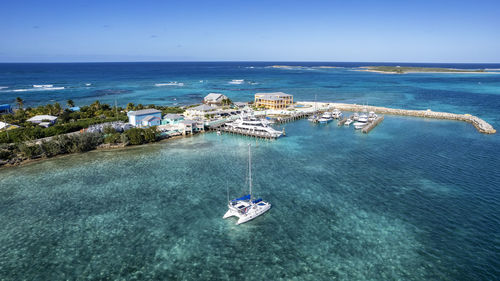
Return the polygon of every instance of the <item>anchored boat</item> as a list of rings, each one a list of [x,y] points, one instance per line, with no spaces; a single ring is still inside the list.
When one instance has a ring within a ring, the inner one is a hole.
[[[234,216],[238,217],[237,225],[244,223],[253,219],[263,214],[271,208],[271,204],[262,200],[261,198],[254,200],[252,196],[252,189],[251,156],[251,147],[249,143],[249,155],[248,170],[249,194],[229,201],[229,195],[228,198],[228,210],[223,217],[225,219]]]

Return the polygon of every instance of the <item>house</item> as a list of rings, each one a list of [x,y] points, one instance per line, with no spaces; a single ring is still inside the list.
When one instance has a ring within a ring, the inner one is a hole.
[[[185,111],[185,116],[189,118],[202,117],[203,117],[207,114],[216,114],[217,112],[217,108],[215,107],[209,106],[205,104],[200,105],[195,107],[189,108]]]
[[[12,129],[19,128],[19,126],[10,124],[9,123],[1,122],[0,120],[0,131],[5,130],[10,130]]]
[[[157,126],[161,124],[161,118],[152,115],[148,115],[148,116],[142,119],[141,121],[141,125],[144,127],[146,127]]]
[[[222,105],[224,100],[225,100],[229,99],[225,95],[218,93],[209,93],[204,99],[203,103],[207,104],[208,105]]]
[[[179,122],[178,127],[180,132],[185,135],[188,134],[192,134],[196,132],[199,132],[204,131],[204,123],[199,121],[191,120],[183,120]]]
[[[49,115],[37,115],[35,116],[30,118],[26,121],[36,124],[37,124],[43,127],[48,127],[52,125],[56,122],[58,117],[53,116]]]
[[[163,118],[161,122],[162,125],[173,125],[177,124],[181,121],[184,120],[184,116],[177,114],[166,114]]]
[[[234,102],[233,105],[237,108],[243,108],[249,105],[248,104],[247,102]]]
[[[134,126],[137,127],[143,127],[156,126],[150,124],[155,124],[159,125],[161,121],[162,113],[160,110],[152,109],[142,109],[144,110],[130,111],[127,114],[127,115],[129,119],[129,123]],[[146,119],[144,122],[142,121]]]
[[[263,107],[269,109],[284,109],[286,108],[293,103],[293,96],[282,92],[275,92],[271,93],[256,93],[255,96],[255,106],[258,107]]]
[[[12,109],[10,105],[8,104],[1,104],[0,107],[0,114],[5,114],[12,113]]]

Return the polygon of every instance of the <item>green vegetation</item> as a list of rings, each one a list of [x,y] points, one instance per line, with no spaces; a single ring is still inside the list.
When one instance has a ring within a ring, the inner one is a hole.
[[[228,106],[233,104],[232,100],[228,98],[226,98],[222,100],[221,103],[222,106]]]
[[[91,125],[115,121],[127,121],[128,118],[124,109],[120,107],[114,108],[107,104],[101,104],[98,100],[90,105],[81,107],[79,111],[74,112],[67,109],[63,109],[59,103],[43,105],[33,108],[29,107],[25,109],[23,108],[24,102],[21,98],[17,98],[16,102],[20,108],[13,113],[4,115],[5,122],[20,126],[20,128],[14,129],[7,132],[0,132],[0,143],[16,143],[54,136],[78,131],[87,128]],[[46,115],[58,116],[58,120],[53,126],[46,128],[41,127],[26,120],[36,115]],[[129,110],[137,110],[147,108],[154,108],[162,111],[163,114],[172,113],[182,113],[184,109],[177,107],[173,107],[150,105],[146,106],[129,103],[126,108]],[[74,102],[68,99],[67,106],[74,106]]]
[[[107,104],[102,104],[98,101],[86,106],[82,106],[79,111],[74,112],[68,109],[63,109],[59,103],[50,104],[33,107],[25,107],[24,101],[20,98],[15,99],[18,109],[13,113],[2,115],[2,121],[19,126],[18,128],[0,132],[0,166],[7,163],[16,164],[28,159],[45,158],[63,154],[85,152],[95,149],[103,143],[108,144],[137,145],[159,141],[160,136],[155,127],[147,128],[134,128],[122,133],[117,132],[111,127],[105,127],[102,133],[75,133],[92,125],[107,122],[128,120],[125,109],[118,107],[113,107]],[[129,103],[126,110],[138,110],[148,108],[155,108],[165,113],[182,113],[185,109],[178,107],[173,107],[149,105],[145,106],[140,104],[136,105]],[[45,128],[27,121],[30,118],[37,115],[50,115],[58,117],[56,123],[52,126]],[[72,100],[68,100],[66,104],[69,108],[76,106]]]
[[[4,161],[17,158],[16,160],[22,161],[24,159],[34,159],[44,157],[51,157],[62,154],[86,152],[94,149],[103,142],[103,135],[100,133],[83,133],[81,134],[57,136],[51,139],[37,143],[30,143],[28,142],[16,144],[4,144],[0,146],[0,160]]]
[[[361,67],[364,69],[370,71],[374,71],[378,72],[389,73],[402,74],[412,72],[447,72],[460,73],[475,72],[482,73],[486,71],[483,69],[478,70],[470,69],[462,69],[444,68],[422,67],[388,66],[369,66],[367,67]]]

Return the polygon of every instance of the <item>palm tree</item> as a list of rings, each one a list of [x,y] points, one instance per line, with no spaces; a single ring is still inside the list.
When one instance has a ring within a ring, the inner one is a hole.
[[[58,102],[57,101],[54,105],[54,115],[58,115],[62,112],[62,108]]]
[[[66,101],[68,102],[67,103],[68,107],[70,107],[70,108],[75,106],[74,102],[72,102],[74,101],[70,99]]]
[[[91,104],[91,107],[95,110],[97,111],[98,110],[101,108],[101,105],[99,101],[97,99],[95,102]]]
[[[18,97],[16,99],[17,106],[18,104],[19,109],[22,109],[24,104],[24,102],[22,98]]]
[[[135,106],[134,105],[133,103],[128,103],[126,107],[126,110],[129,111],[133,110]]]

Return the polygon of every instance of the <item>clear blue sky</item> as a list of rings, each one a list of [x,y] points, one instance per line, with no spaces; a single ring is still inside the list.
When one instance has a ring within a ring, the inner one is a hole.
[[[132,1],[30,0],[4,0],[0,6],[0,62],[60,62],[83,61],[209,61],[232,60],[295,61],[365,61],[404,62],[500,62],[500,1],[446,1],[432,0],[410,1],[399,0],[391,1],[334,1],[295,0],[279,1],[270,0],[222,1],[207,0],[199,1]]]

